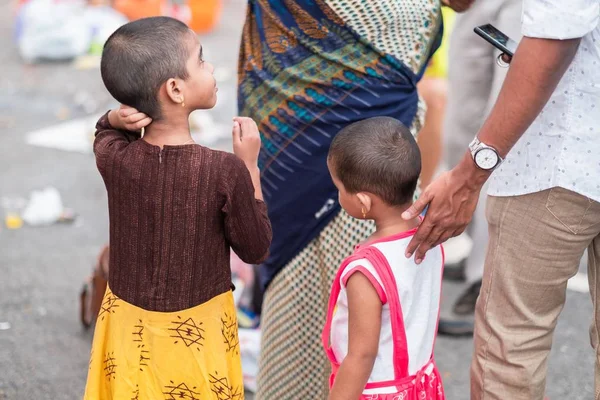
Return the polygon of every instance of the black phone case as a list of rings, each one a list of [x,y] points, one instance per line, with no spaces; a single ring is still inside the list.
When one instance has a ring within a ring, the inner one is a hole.
[[[514,56],[513,52],[501,43],[495,40],[491,37],[484,31],[479,26],[474,28],[474,32],[477,34],[489,43],[504,53],[510,56]]]

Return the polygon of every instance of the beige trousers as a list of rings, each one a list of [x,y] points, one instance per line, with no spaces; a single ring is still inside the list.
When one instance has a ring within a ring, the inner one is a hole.
[[[471,400],[542,400],[544,396],[548,358],[558,317],[564,305],[568,279],[577,273],[580,260],[586,248],[589,254],[588,269],[590,291],[594,307],[594,321],[590,330],[591,343],[596,353],[595,400],[599,400],[600,380],[599,338],[600,310],[598,303],[598,291],[600,287],[600,203],[561,187],[527,195],[510,197],[489,197],[486,211],[489,227],[489,241],[484,270],[483,284],[476,308],[475,337],[475,349],[471,370]]]

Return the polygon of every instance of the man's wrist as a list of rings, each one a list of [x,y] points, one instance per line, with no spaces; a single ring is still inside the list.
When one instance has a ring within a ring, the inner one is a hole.
[[[459,174],[460,176],[464,178],[468,185],[470,187],[475,190],[480,190],[490,176],[493,171],[487,171],[480,168],[476,165],[474,160],[469,151],[467,151],[455,169]]]

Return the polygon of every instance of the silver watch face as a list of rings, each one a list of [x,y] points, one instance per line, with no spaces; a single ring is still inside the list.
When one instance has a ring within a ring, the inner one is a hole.
[[[494,168],[498,164],[499,158],[497,154],[493,149],[487,148],[482,148],[475,153],[474,160],[478,167],[484,170],[490,170]]]

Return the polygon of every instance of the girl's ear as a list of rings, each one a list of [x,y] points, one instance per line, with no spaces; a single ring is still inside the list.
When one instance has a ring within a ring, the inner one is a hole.
[[[173,103],[180,104],[184,103],[184,98],[182,90],[180,85],[177,79],[171,78],[165,83],[166,92],[168,97]]]

